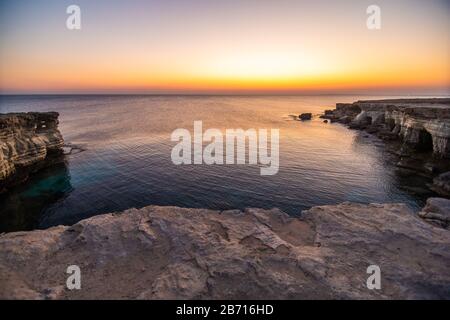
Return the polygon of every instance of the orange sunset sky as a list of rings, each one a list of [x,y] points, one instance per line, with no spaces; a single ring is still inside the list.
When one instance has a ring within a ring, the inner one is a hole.
[[[86,1],[47,1],[3,0],[0,4],[0,94],[41,93],[257,93],[352,92],[393,92],[417,94],[450,94],[450,2],[446,0],[417,1],[411,0],[387,1],[251,1],[247,0],[231,1],[170,0],[158,1]],[[66,7],[75,3],[81,7],[82,30],[67,30],[66,25]],[[382,22],[381,30],[368,30],[366,8],[372,4],[380,5]]]

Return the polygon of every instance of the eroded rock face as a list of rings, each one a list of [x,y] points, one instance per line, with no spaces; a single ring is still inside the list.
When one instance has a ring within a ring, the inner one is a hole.
[[[326,110],[321,117],[345,124],[352,129],[363,130],[368,133],[372,134],[385,141],[388,161],[397,167],[397,172],[403,177],[416,175],[423,178],[417,186],[412,184],[410,190],[424,198],[432,196],[436,193],[441,196],[450,197],[450,177],[442,174],[450,170],[450,99],[435,98],[437,99],[404,99],[359,101],[349,104],[336,104],[336,110]]]
[[[360,107],[357,105],[346,103],[337,103],[336,105],[336,109],[334,110],[326,110],[324,114],[320,118],[328,119],[333,122],[336,121],[344,123],[347,123],[354,119],[361,111]]]
[[[322,116],[337,121],[345,123],[351,122],[350,127],[357,129],[364,129],[368,130],[372,133],[379,133],[380,138],[386,137],[389,141],[394,137],[398,137],[407,145],[422,151],[432,150],[435,155],[445,158],[450,158],[450,99],[395,99],[391,100],[358,101],[351,104],[337,104],[335,110],[329,110]]]
[[[442,198],[428,198],[426,205],[423,209],[419,214],[419,216],[428,221],[444,228],[450,229],[450,200]]]
[[[441,174],[435,178],[433,179],[433,183],[431,187],[433,191],[434,191],[443,196],[450,197],[450,171]]]
[[[152,206],[137,210],[131,209],[119,214],[100,215],[80,222],[71,227],[60,226],[46,230],[5,234],[0,236],[0,298],[44,298],[67,299],[95,298],[156,299],[186,299],[190,298],[209,299],[244,299],[389,298],[450,298],[450,232],[426,222],[401,204],[367,205],[345,203],[340,205],[316,207],[304,212],[300,220],[277,210],[249,209],[245,211],[220,211]],[[65,290],[67,266],[74,264],[81,268],[81,290]],[[381,290],[370,290],[366,287],[367,267],[375,264],[381,268]]]
[[[0,114],[0,192],[9,186],[26,179],[29,173],[42,167],[50,155],[59,153],[63,145],[63,138],[57,127],[58,125],[58,113],[54,112],[38,113],[31,112],[29,113],[22,113]]]

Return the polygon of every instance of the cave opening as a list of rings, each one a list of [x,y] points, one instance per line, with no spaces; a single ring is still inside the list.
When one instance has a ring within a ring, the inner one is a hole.
[[[426,130],[424,129],[419,132],[419,141],[417,147],[417,149],[423,152],[428,152],[433,151],[433,142],[432,135]]]

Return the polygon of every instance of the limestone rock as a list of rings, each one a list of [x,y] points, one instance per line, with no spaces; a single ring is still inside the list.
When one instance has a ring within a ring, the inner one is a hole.
[[[29,173],[39,169],[44,166],[49,159],[51,155],[59,154],[64,142],[60,132],[57,128],[58,124],[58,113],[54,112],[39,113],[33,112],[28,113],[20,113],[0,114],[0,192],[9,186],[26,179]]]
[[[351,120],[355,118],[361,111],[362,110],[358,106],[354,104],[342,103],[337,103],[336,105],[336,109],[334,110],[326,110],[324,114],[320,118],[328,119],[333,122],[337,121],[339,122],[343,121],[347,123]]]
[[[334,206],[323,206],[304,211],[300,219],[291,217],[278,210],[248,209],[244,211],[220,211],[151,206],[140,209],[131,209],[119,214],[105,214],[84,220],[71,227],[60,226],[45,230],[4,234],[0,236],[0,298],[63,299],[119,298],[125,299],[323,299],[450,298],[450,250],[450,231],[428,224],[402,204],[374,204],[368,205],[346,203]],[[66,267],[77,264],[82,272],[81,290],[60,289],[66,282]],[[368,265],[378,265],[381,269],[381,290],[369,290],[366,286]]]
[[[441,174],[435,178],[434,178],[432,187],[430,188],[434,191],[443,196],[450,197],[450,171],[445,173]]]
[[[442,198],[429,198],[426,205],[423,209],[419,214],[419,216],[428,221],[448,229],[450,226],[450,200]]]
[[[364,129],[368,130],[372,133],[382,132],[381,137],[387,137],[387,140],[393,140],[394,136],[398,136],[406,144],[420,151],[433,151],[435,155],[445,158],[450,158],[450,99],[444,98],[437,98],[435,99],[402,99],[358,101],[351,104],[336,104],[336,108],[331,114],[328,109],[322,117],[347,124],[353,129]],[[392,135],[388,134],[390,131]]]
[[[445,197],[450,197],[450,175],[436,176],[450,169],[450,98],[434,98],[432,99],[397,99],[357,101],[353,103],[336,103],[336,110],[326,110],[322,118],[328,119],[332,122],[339,122],[347,125],[350,129],[361,130],[374,135],[386,142],[388,152],[396,156],[388,159],[399,168],[410,170],[412,174],[417,174],[427,179],[434,179],[433,185],[425,182],[419,187],[426,192],[428,197],[432,195],[431,190]]]
[[[405,145],[411,147],[417,151],[422,152],[433,152],[435,156],[443,158],[450,158],[450,99],[436,99],[432,104],[427,98],[422,101],[409,104],[401,103],[391,105],[389,103],[381,106],[384,110],[385,128],[392,128],[391,132],[398,135]]]

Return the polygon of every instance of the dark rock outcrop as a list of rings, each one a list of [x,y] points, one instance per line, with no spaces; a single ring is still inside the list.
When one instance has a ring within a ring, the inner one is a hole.
[[[303,121],[307,120],[311,120],[312,118],[312,113],[303,113],[299,115],[299,119]]]
[[[419,216],[428,221],[434,224],[441,226],[441,227],[449,229],[450,225],[450,200],[442,198],[428,198],[426,205],[423,209],[419,214]]]
[[[55,112],[47,112],[43,113],[31,112],[29,113],[20,113],[0,114],[0,192],[5,189],[26,179],[30,173],[48,165],[53,160],[52,158],[61,154],[61,149],[64,143],[62,136],[57,127],[59,114]]]
[[[434,177],[433,183],[431,187],[432,190],[439,194],[443,196],[450,197],[450,171],[442,174],[441,174],[435,178]]]
[[[70,227],[60,226],[45,230],[12,233],[0,235],[0,298],[59,299],[115,299],[334,299],[391,299],[450,299],[450,232],[425,221],[402,204],[344,204],[315,207],[303,212],[300,220],[277,210],[249,209],[243,212],[151,206],[137,210],[131,209],[119,214],[105,214],[84,220]],[[81,289],[71,291],[65,288],[67,277],[66,270],[69,265],[78,265],[81,270]],[[369,290],[366,285],[369,265],[378,265],[381,270],[381,290]]]
[[[336,105],[336,109],[334,110],[325,110],[324,116],[323,114],[320,118],[328,119],[332,122],[340,122],[347,123],[356,117],[361,111],[360,107],[358,105],[345,103],[337,103]]]

